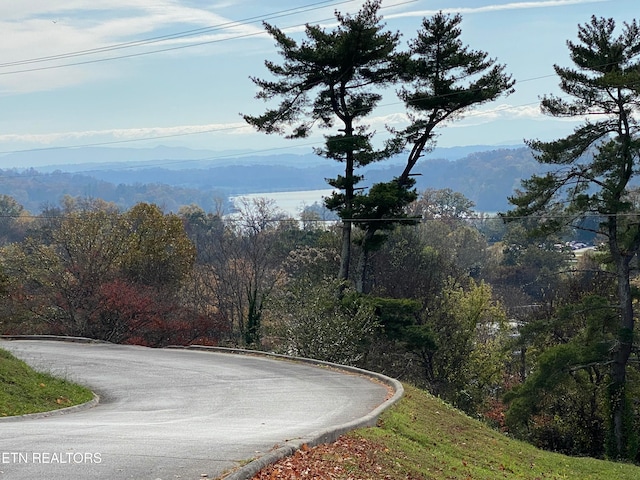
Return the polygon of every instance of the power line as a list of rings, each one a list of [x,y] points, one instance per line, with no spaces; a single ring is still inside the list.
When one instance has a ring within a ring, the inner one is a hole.
[[[146,39],[62,54],[4,63],[0,63],[0,68],[46,62],[102,53],[163,42],[170,40],[178,39],[218,30],[223,30],[232,27],[247,25],[261,21],[270,20],[321,9],[330,4],[338,5],[352,2],[356,0],[344,0],[336,2],[335,0],[326,0],[306,6],[279,11],[265,16],[250,17],[244,20],[227,22],[220,25],[205,27]],[[220,39],[197,42],[184,45],[97,59],[63,64],[0,72],[0,76],[10,75],[99,63],[122,59],[138,57],[179,50],[244,38],[267,34],[263,31],[259,31]],[[406,0],[405,2],[394,4],[395,7],[416,2],[420,0]],[[306,22],[302,24],[289,25],[286,29],[299,27],[307,24]],[[327,18],[316,21],[321,22],[333,20],[332,18]],[[391,7],[380,7],[383,9]]]
[[[86,143],[82,144],[57,146],[12,150],[8,150],[0,151],[0,155],[7,155],[11,154],[58,150],[71,150],[81,148],[115,145],[147,141],[181,137],[204,134],[238,130],[246,127],[242,126],[228,127],[214,128],[200,131],[143,137],[133,139]],[[487,111],[473,111],[464,115],[465,118],[485,115],[497,110],[502,111],[508,111],[532,105],[538,105],[539,101],[504,107],[500,107],[496,109]],[[302,146],[321,145],[321,141],[309,142],[293,146],[281,147],[275,147],[267,149],[252,150],[250,153],[262,153],[274,150],[280,150]],[[403,104],[403,102],[391,102],[379,106],[383,107]],[[217,158],[225,158],[229,156],[225,155],[221,157],[206,157],[198,160],[213,160]],[[437,96],[433,98],[442,97],[443,96]]]
[[[263,16],[256,16],[237,21],[232,21],[217,25],[205,27],[139,40],[90,49],[5,63],[0,63],[0,68],[48,62],[104,53],[130,48],[144,46],[203,34],[264,21],[285,17],[301,13],[305,13],[323,8],[330,4],[338,5],[355,1],[353,0],[344,0],[336,2],[335,0],[325,0],[301,7],[296,7],[279,11]],[[261,31],[219,39],[197,42],[178,46],[163,48],[145,52],[140,52],[110,57],[63,64],[0,72],[0,75],[8,75],[90,64],[154,54],[189,48],[259,35],[264,35],[265,31]],[[411,0],[406,3],[411,3],[418,0]],[[293,27],[304,25],[300,24]]]
[[[73,145],[35,148],[15,150],[10,150],[0,151],[0,155],[7,155],[11,154],[43,151],[62,150],[71,150],[81,148],[115,145],[188,136],[209,133],[213,133],[238,130],[245,127],[225,127],[209,129],[196,132],[184,132],[180,133],[137,138],[133,139],[96,142]],[[540,104],[539,99],[537,101],[508,106],[503,106],[487,111],[474,111],[464,114],[464,118],[471,118],[484,115],[497,111],[506,111],[515,110],[519,108]],[[266,153],[272,151],[283,150],[305,146],[321,145],[323,141],[315,141],[294,145],[296,146],[274,147],[266,149],[253,150],[246,154],[255,154]],[[241,155],[234,154],[232,155],[218,155],[194,159],[190,159],[187,161],[203,161],[237,157]],[[550,77],[556,75],[545,75],[522,80],[517,80],[516,83],[520,83],[538,80]],[[398,101],[380,105],[380,107],[390,106],[402,104],[403,102]],[[178,160],[167,164],[175,164],[186,160]],[[447,95],[438,95],[433,98],[441,98]],[[569,98],[566,96],[559,96],[559,98]],[[158,166],[153,163],[148,166]]]
[[[161,135],[150,137],[146,137],[131,139],[89,143],[69,146],[57,146],[5,151],[0,151],[0,155],[41,151],[60,150],[72,149],[90,147],[111,145],[135,142],[171,138],[209,133],[219,132],[231,130],[235,130],[242,127],[222,127],[194,132],[185,132],[173,134]]]
[[[436,221],[459,220],[457,221],[475,223],[490,220],[504,220],[503,216],[495,214],[484,214],[481,212],[473,212],[476,214],[466,217],[420,217],[380,218],[324,219],[305,219],[304,221],[310,223],[338,223],[342,221],[355,224],[362,223],[387,222],[393,221],[399,224],[413,222],[420,224]],[[63,213],[54,215],[38,214],[33,214],[24,212],[21,214],[0,214],[0,219],[16,219],[20,218],[37,219],[63,219],[70,218],[72,215]],[[591,218],[598,218],[602,219],[614,217],[619,218],[635,218],[640,219],[640,213],[594,213],[586,212],[573,219],[577,220]],[[567,215],[547,215],[543,218],[527,216],[510,216],[508,220],[524,220],[567,219]],[[297,218],[285,217],[275,217],[263,220],[268,223],[291,222],[300,222],[301,220]],[[247,220],[228,216],[225,216],[220,219],[230,223],[242,222]],[[93,210],[73,212],[74,213],[91,213],[95,210]]]
[[[75,51],[59,54],[9,62],[0,63],[1,68],[39,63],[91,55],[154,44],[176,39],[180,39],[231,28],[265,21],[313,11],[321,9],[332,4],[335,6],[350,3],[356,0],[324,0],[307,5],[281,10],[265,15],[248,17],[244,19],[231,21],[220,24],[137,40],[88,49]],[[264,34],[264,31],[216,40],[193,43],[188,45],[114,57],[89,61],[24,70],[0,73],[0,75],[5,75],[72,66],[131,57],[165,52],[177,49],[187,48],[252,36]],[[400,3],[394,4],[393,7],[417,2],[419,0],[407,0]],[[306,24],[297,24],[286,28],[298,27]],[[318,21],[332,20],[329,18]],[[391,7],[380,7],[384,9]]]
[[[142,45],[155,43],[171,39],[191,36],[206,31],[211,31],[255,22],[259,19],[277,18],[320,9],[332,3],[336,5],[350,3],[355,0],[347,0],[336,2],[332,0],[325,0],[305,6],[292,8],[278,11],[263,17],[256,16],[237,21],[232,21],[218,25],[211,26],[123,43],[111,45],[94,49],[83,50],[50,56],[0,64],[0,68],[10,66],[40,62],[63,58],[69,58]],[[1,151],[0,155],[15,153],[51,150],[60,150],[99,146],[115,145],[136,142],[181,137],[202,134],[236,130],[244,127],[221,127],[196,132],[180,133],[137,138],[133,139],[86,143],[77,145],[35,148],[29,149]],[[30,71],[40,70],[92,63],[150,54],[229,40],[262,34],[266,32],[257,32],[248,34],[231,37],[147,52],[141,52],[115,57],[90,60],[69,64],[40,67],[32,69],[10,72],[0,72],[1,75]],[[474,111],[464,114],[465,118],[481,116],[493,111],[507,111],[530,105],[539,104],[537,101],[518,105],[494,109],[489,111]],[[550,74],[519,80],[515,83],[522,83],[539,80],[556,76],[555,74]],[[380,106],[390,106],[403,103],[401,102],[392,102]],[[418,0],[409,0],[393,6],[416,2]],[[443,94],[433,98],[443,98]],[[205,158],[205,160],[216,158]]]

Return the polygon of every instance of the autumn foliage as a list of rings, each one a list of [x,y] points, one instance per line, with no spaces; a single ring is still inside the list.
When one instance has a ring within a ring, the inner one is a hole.
[[[122,214],[111,206],[100,201],[80,204],[68,200],[64,210],[32,226],[31,235],[21,242],[5,247],[4,268],[8,279],[5,285],[3,333],[32,333],[81,336],[119,343],[133,343],[151,346],[182,345],[194,343],[217,344],[227,328],[216,309],[195,309],[195,303],[183,295],[183,286],[188,279],[195,261],[195,248],[185,232],[182,220],[175,215],[166,215],[155,205],[141,204]]]

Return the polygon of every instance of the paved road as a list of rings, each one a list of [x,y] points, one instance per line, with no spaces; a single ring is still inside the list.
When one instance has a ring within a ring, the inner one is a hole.
[[[386,388],[365,378],[298,363],[259,357],[212,352],[174,349],[149,349],[144,347],[28,340],[24,341],[0,341],[0,348],[7,349],[33,366],[87,385],[101,396],[100,404],[87,410],[35,419],[3,419],[0,423],[0,480],[117,480],[121,479],[156,480],[214,478],[243,460],[260,456],[275,446],[326,428],[343,424],[366,415],[383,402],[387,393]]]

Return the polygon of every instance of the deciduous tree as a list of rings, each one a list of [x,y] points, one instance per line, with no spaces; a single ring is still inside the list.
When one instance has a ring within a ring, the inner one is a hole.
[[[13,197],[2,194],[0,197],[0,245],[22,240],[25,234],[26,221],[25,216],[29,214],[24,209]]]
[[[131,208],[123,217],[128,232],[122,266],[123,270],[132,281],[155,287],[178,286],[181,281],[192,269],[196,254],[195,247],[186,234],[182,220],[175,214],[164,214],[157,206],[152,204],[140,203]]]

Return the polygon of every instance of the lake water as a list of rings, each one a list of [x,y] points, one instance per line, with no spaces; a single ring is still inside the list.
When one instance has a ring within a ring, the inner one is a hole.
[[[282,192],[260,193],[242,195],[230,197],[230,200],[235,204],[243,199],[249,200],[261,198],[272,200],[277,207],[293,218],[297,218],[305,207],[310,206],[317,202],[322,203],[324,197],[331,195],[334,189],[323,189],[319,190],[296,191]]]

